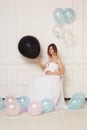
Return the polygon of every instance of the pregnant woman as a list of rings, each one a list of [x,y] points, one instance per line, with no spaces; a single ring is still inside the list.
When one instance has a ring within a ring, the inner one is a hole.
[[[53,43],[51,43],[48,47],[47,51],[48,55],[48,60],[44,65],[42,64],[41,63],[38,58],[35,58],[34,61],[42,70],[43,68],[43,74],[41,76],[37,77],[33,80],[33,82],[30,87],[29,94],[29,96],[31,100],[32,101],[36,100],[37,101],[41,101],[46,98],[47,98],[51,99],[54,103],[54,109],[62,108],[66,108],[66,105],[64,100],[63,89],[62,82],[60,77],[63,73],[64,75],[64,67],[62,63],[60,58],[57,53],[57,48],[55,44]]]

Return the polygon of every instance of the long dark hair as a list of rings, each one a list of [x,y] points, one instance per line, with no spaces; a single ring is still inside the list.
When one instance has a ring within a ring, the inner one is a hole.
[[[48,55],[51,56],[51,54],[49,52],[50,47],[52,47],[53,48],[56,55],[57,55],[57,48],[55,44],[54,43],[50,43],[52,44],[49,44],[47,51]]]

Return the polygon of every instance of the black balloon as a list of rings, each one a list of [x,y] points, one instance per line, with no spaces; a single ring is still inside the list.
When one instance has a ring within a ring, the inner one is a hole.
[[[33,36],[23,36],[25,37],[21,38],[18,44],[18,49],[20,53],[24,56],[28,58],[35,58],[39,56],[40,50],[40,44],[38,40],[38,39]]]

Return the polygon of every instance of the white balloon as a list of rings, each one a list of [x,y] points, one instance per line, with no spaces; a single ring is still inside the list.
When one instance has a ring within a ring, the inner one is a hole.
[[[56,37],[60,39],[62,38],[62,33],[63,35],[62,29],[56,25],[56,26],[53,27],[53,32]]]
[[[69,30],[64,30],[63,33],[62,38],[65,44],[70,45],[72,45],[73,41],[73,35],[71,31]]]

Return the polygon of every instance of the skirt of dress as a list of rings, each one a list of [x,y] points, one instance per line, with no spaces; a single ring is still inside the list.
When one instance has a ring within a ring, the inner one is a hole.
[[[55,107],[55,109],[61,108],[65,108],[66,106],[64,99],[63,92],[62,82],[61,81],[60,76],[54,75],[56,76],[52,75],[43,75],[41,76],[40,76],[34,79],[32,84],[29,90],[29,97],[31,100],[32,101],[37,101],[41,102],[43,99],[47,98],[51,99],[54,103]]]

